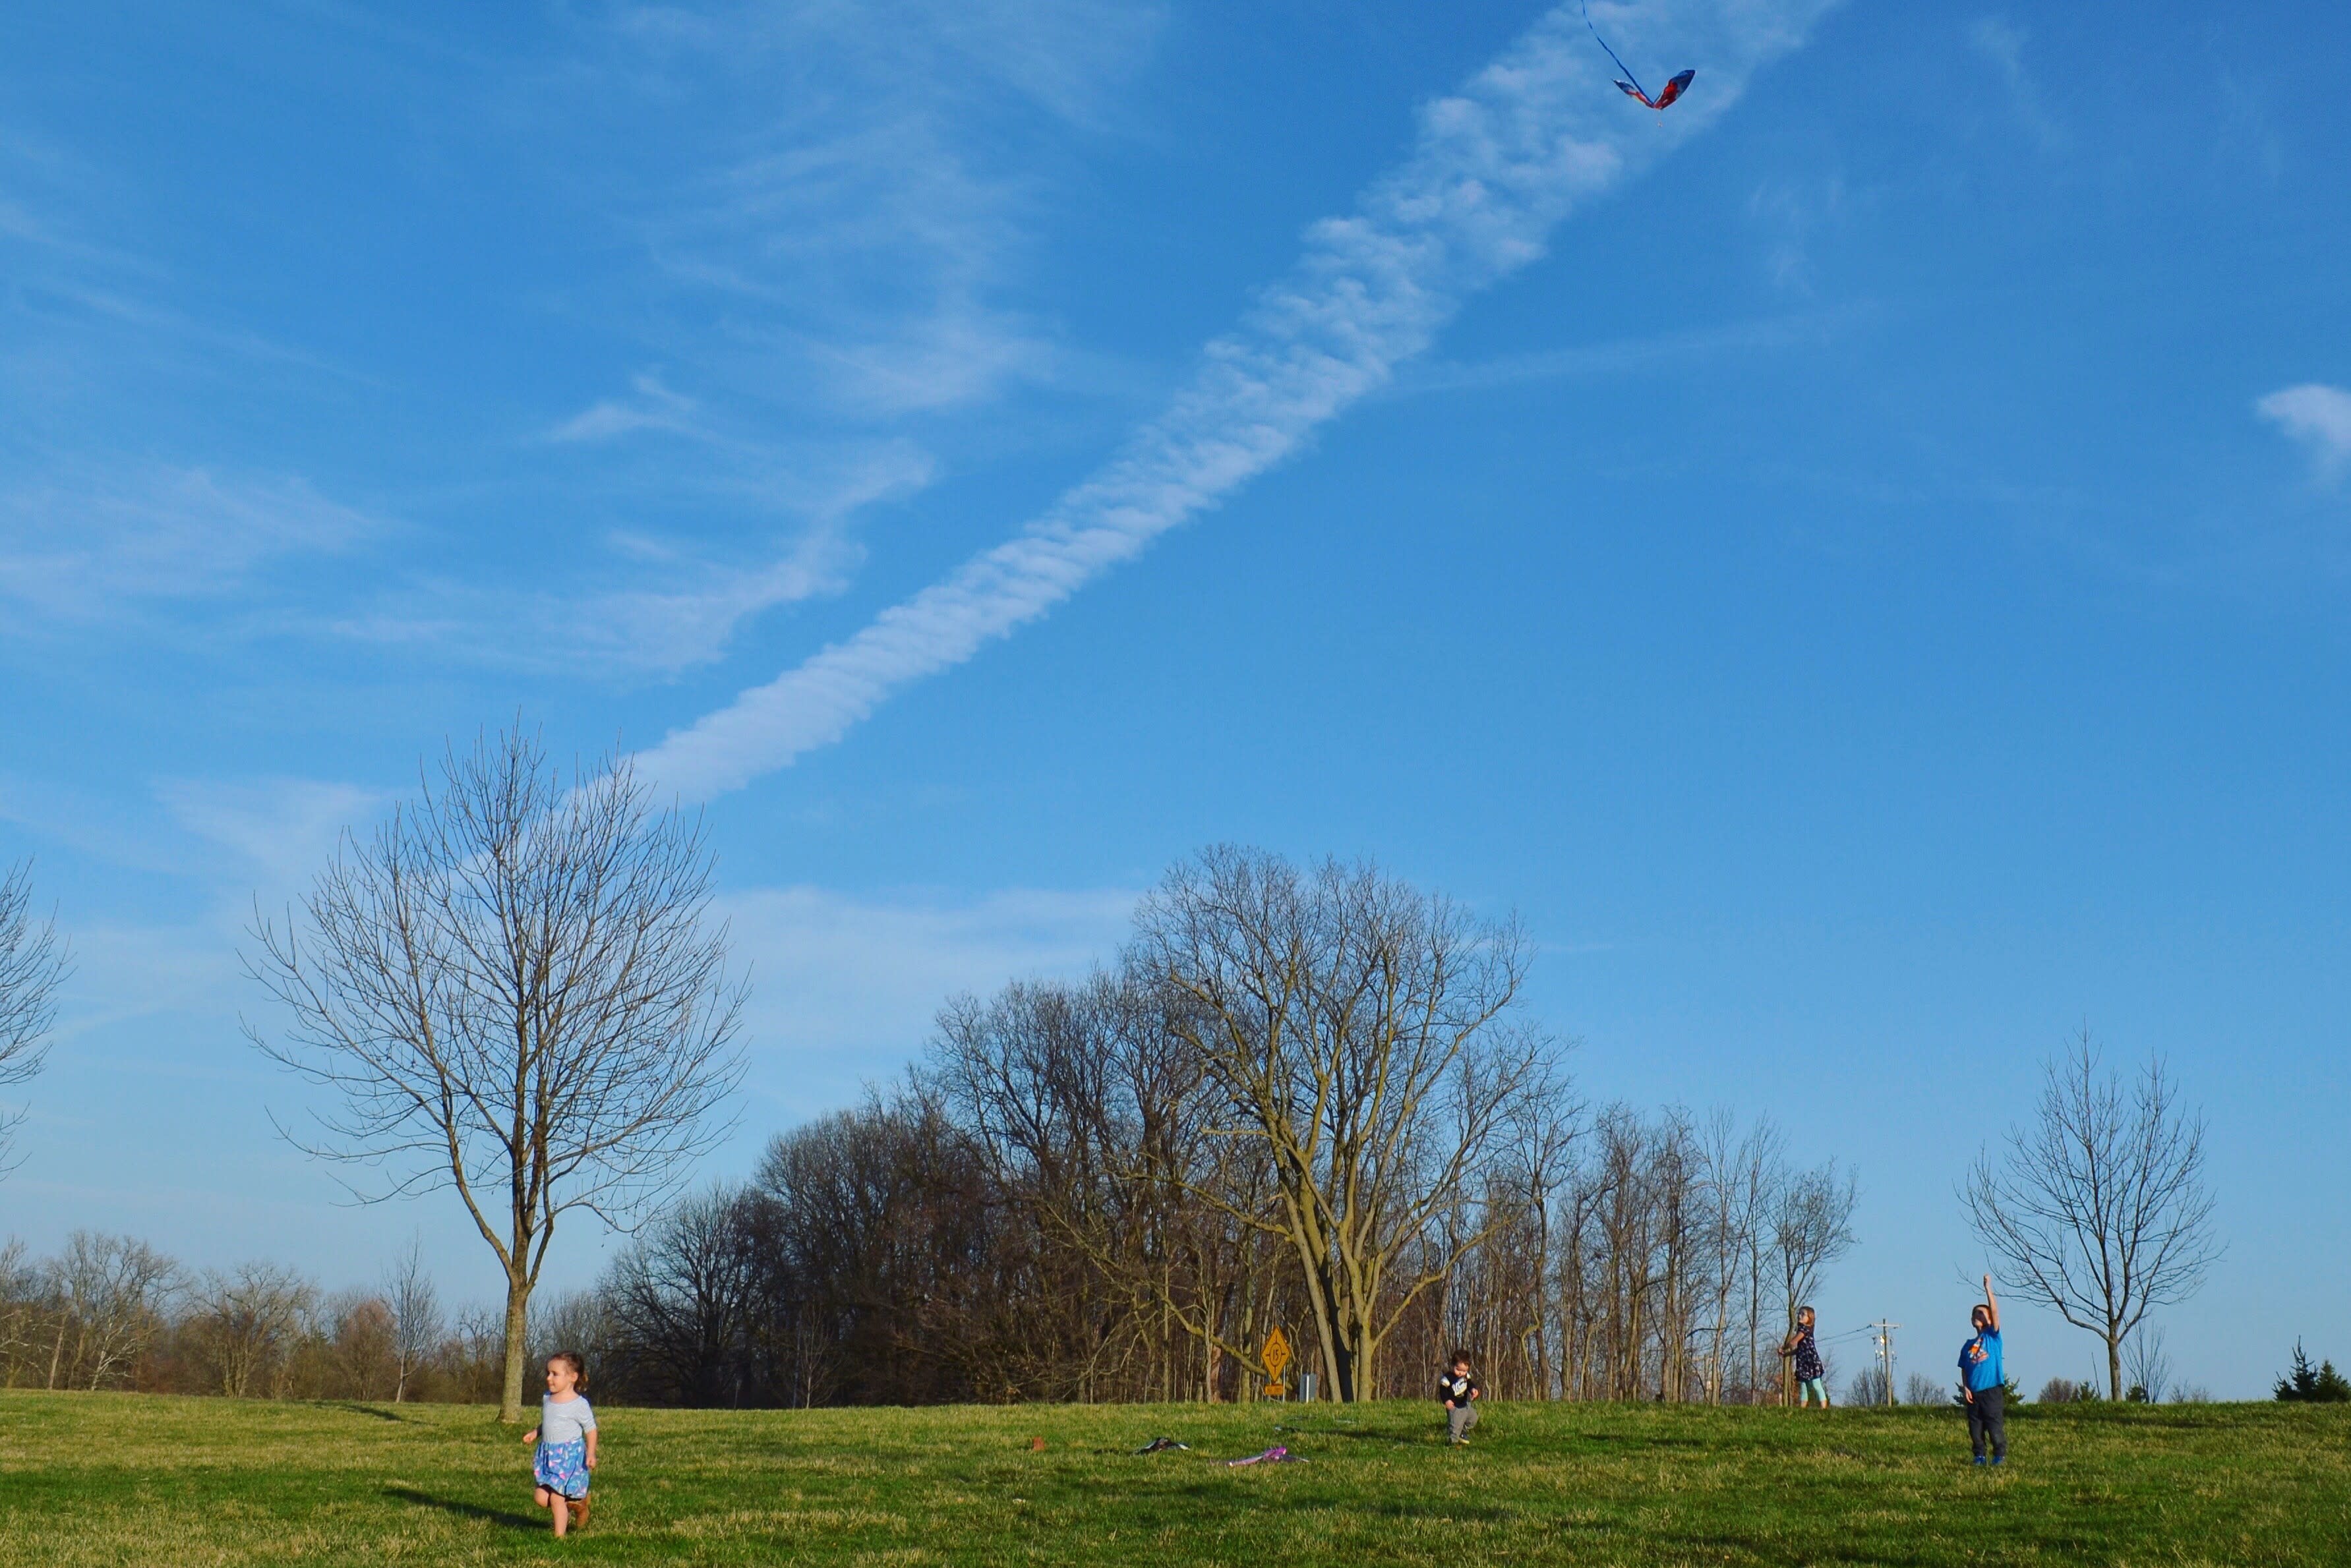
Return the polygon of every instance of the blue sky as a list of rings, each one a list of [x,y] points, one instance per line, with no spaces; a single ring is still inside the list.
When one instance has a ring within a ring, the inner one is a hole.
[[[2230,1254],[2199,1298],[2165,1316],[2181,1373],[2223,1395],[2259,1394],[2294,1342],[2351,1356],[2341,1224],[2346,843],[2351,352],[2344,323],[2351,108],[2307,87],[2351,51],[2351,22],[2324,6],[1925,7],[1775,0],[1652,0],[1595,11],[1645,77],[1698,67],[1690,98],[1661,118],[1617,96],[1578,18],[1527,3],[1172,5],[1048,0],[510,8],[287,2],[256,8],[33,4],[0,20],[0,862],[30,854],[78,960],[0,1219],[38,1248],[83,1225],[139,1231],[197,1265],[268,1254],[357,1282],[420,1227],[453,1294],[491,1294],[494,1271],[445,1199],[356,1212],[267,1127],[301,1096],[241,1041],[240,928],[412,784],[420,754],[522,712],[565,752],[622,743],[707,808],[730,917],[758,986],[741,1127],[712,1176],[917,1050],[944,996],[1107,956],[1135,892],[1207,841],[1355,856],[1528,923],[1541,945],[1533,1006],[1566,1036],[1586,1096],[1770,1112],[1801,1155],[1860,1170],[1862,1244],[1822,1297],[1828,1329],[1893,1316],[1907,1371],[1948,1362],[1979,1262],[1951,1194],[1974,1149],[2030,1107],[2036,1063],[2085,1023],[2121,1062],[2163,1054],[2208,1115]],[[2027,1383],[2092,1367],[2090,1338],[2024,1314],[2010,1355]],[[589,1278],[611,1244],[583,1226],[558,1242],[558,1282]]]

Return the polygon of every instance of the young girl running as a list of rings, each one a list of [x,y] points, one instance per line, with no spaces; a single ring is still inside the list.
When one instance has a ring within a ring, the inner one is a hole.
[[[590,1473],[596,1465],[598,1436],[594,1413],[583,1395],[586,1380],[581,1357],[569,1351],[549,1357],[546,1369],[547,1394],[542,1398],[542,1423],[526,1435],[525,1441],[535,1445],[535,1503],[552,1511],[554,1534],[562,1538],[573,1523],[584,1525],[589,1513]]]

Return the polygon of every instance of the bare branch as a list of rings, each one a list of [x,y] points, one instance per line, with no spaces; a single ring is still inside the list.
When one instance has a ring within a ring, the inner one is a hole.
[[[2183,1109],[2163,1063],[2152,1060],[2127,1090],[2117,1075],[2099,1073],[2100,1054],[2085,1029],[2061,1058],[2048,1062],[2034,1121],[2008,1134],[2001,1159],[1981,1152],[1961,1189],[1976,1234],[2019,1287],[2074,1325],[2098,1334],[2107,1349],[2110,1398],[2123,1397],[2122,1347],[2152,1309],[2187,1299],[2223,1251],[2213,1223],[2215,1199],[2204,1179],[2204,1123]]]
[[[437,774],[363,843],[350,833],[298,910],[275,922],[256,912],[246,966],[287,1017],[277,1037],[247,1032],[267,1055],[327,1092],[297,1147],[364,1173],[352,1190],[376,1202],[445,1185],[455,1191],[508,1277],[507,1417],[518,1412],[521,1327],[559,1216],[577,1208],[621,1228],[678,1189],[687,1163],[726,1134],[716,1113],[743,1070],[734,1044],[747,990],[726,973],[726,929],[709,923],[710,866],[700,822],[655,808],[624,757],[562,780],[533,737],[512,731],[444,755]]]
[[[0,1086],[28,1082],[45,1065],[47,1036],[55,1022],[55,992],[70,972],[69,955],[56,933],[53,919],[36,923],[31,915],[30,860],[16,864],[0,881]],[[24,1113],[0,1116],[0,1177],[14,1168],[9,1157],[14,1132]]]

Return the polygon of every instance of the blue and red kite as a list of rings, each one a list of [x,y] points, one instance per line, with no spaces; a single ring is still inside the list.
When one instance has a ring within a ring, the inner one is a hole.
[[[1677,101],[1694,78],[1695,69],[1687,69],[1673,77],[1654,99],[1640,87],[1630,69],[1599,34],[1590,16],[1587,0],[1583,8],[1587,25],[1595,39],[1625,77],[1615,83],[1625,93],[1649,108],[1661,111]]]

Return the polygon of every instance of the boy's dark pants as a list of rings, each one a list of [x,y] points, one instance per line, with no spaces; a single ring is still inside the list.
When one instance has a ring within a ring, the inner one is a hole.
[[[1975,1392],[1967,1407],[1970,1433],[1975,1459],[1984,1459],[1988,1440],[1993,1459],[2004,1459],[2006,1449],[2004,1425],[2004,1387],[1996,1386]]]

